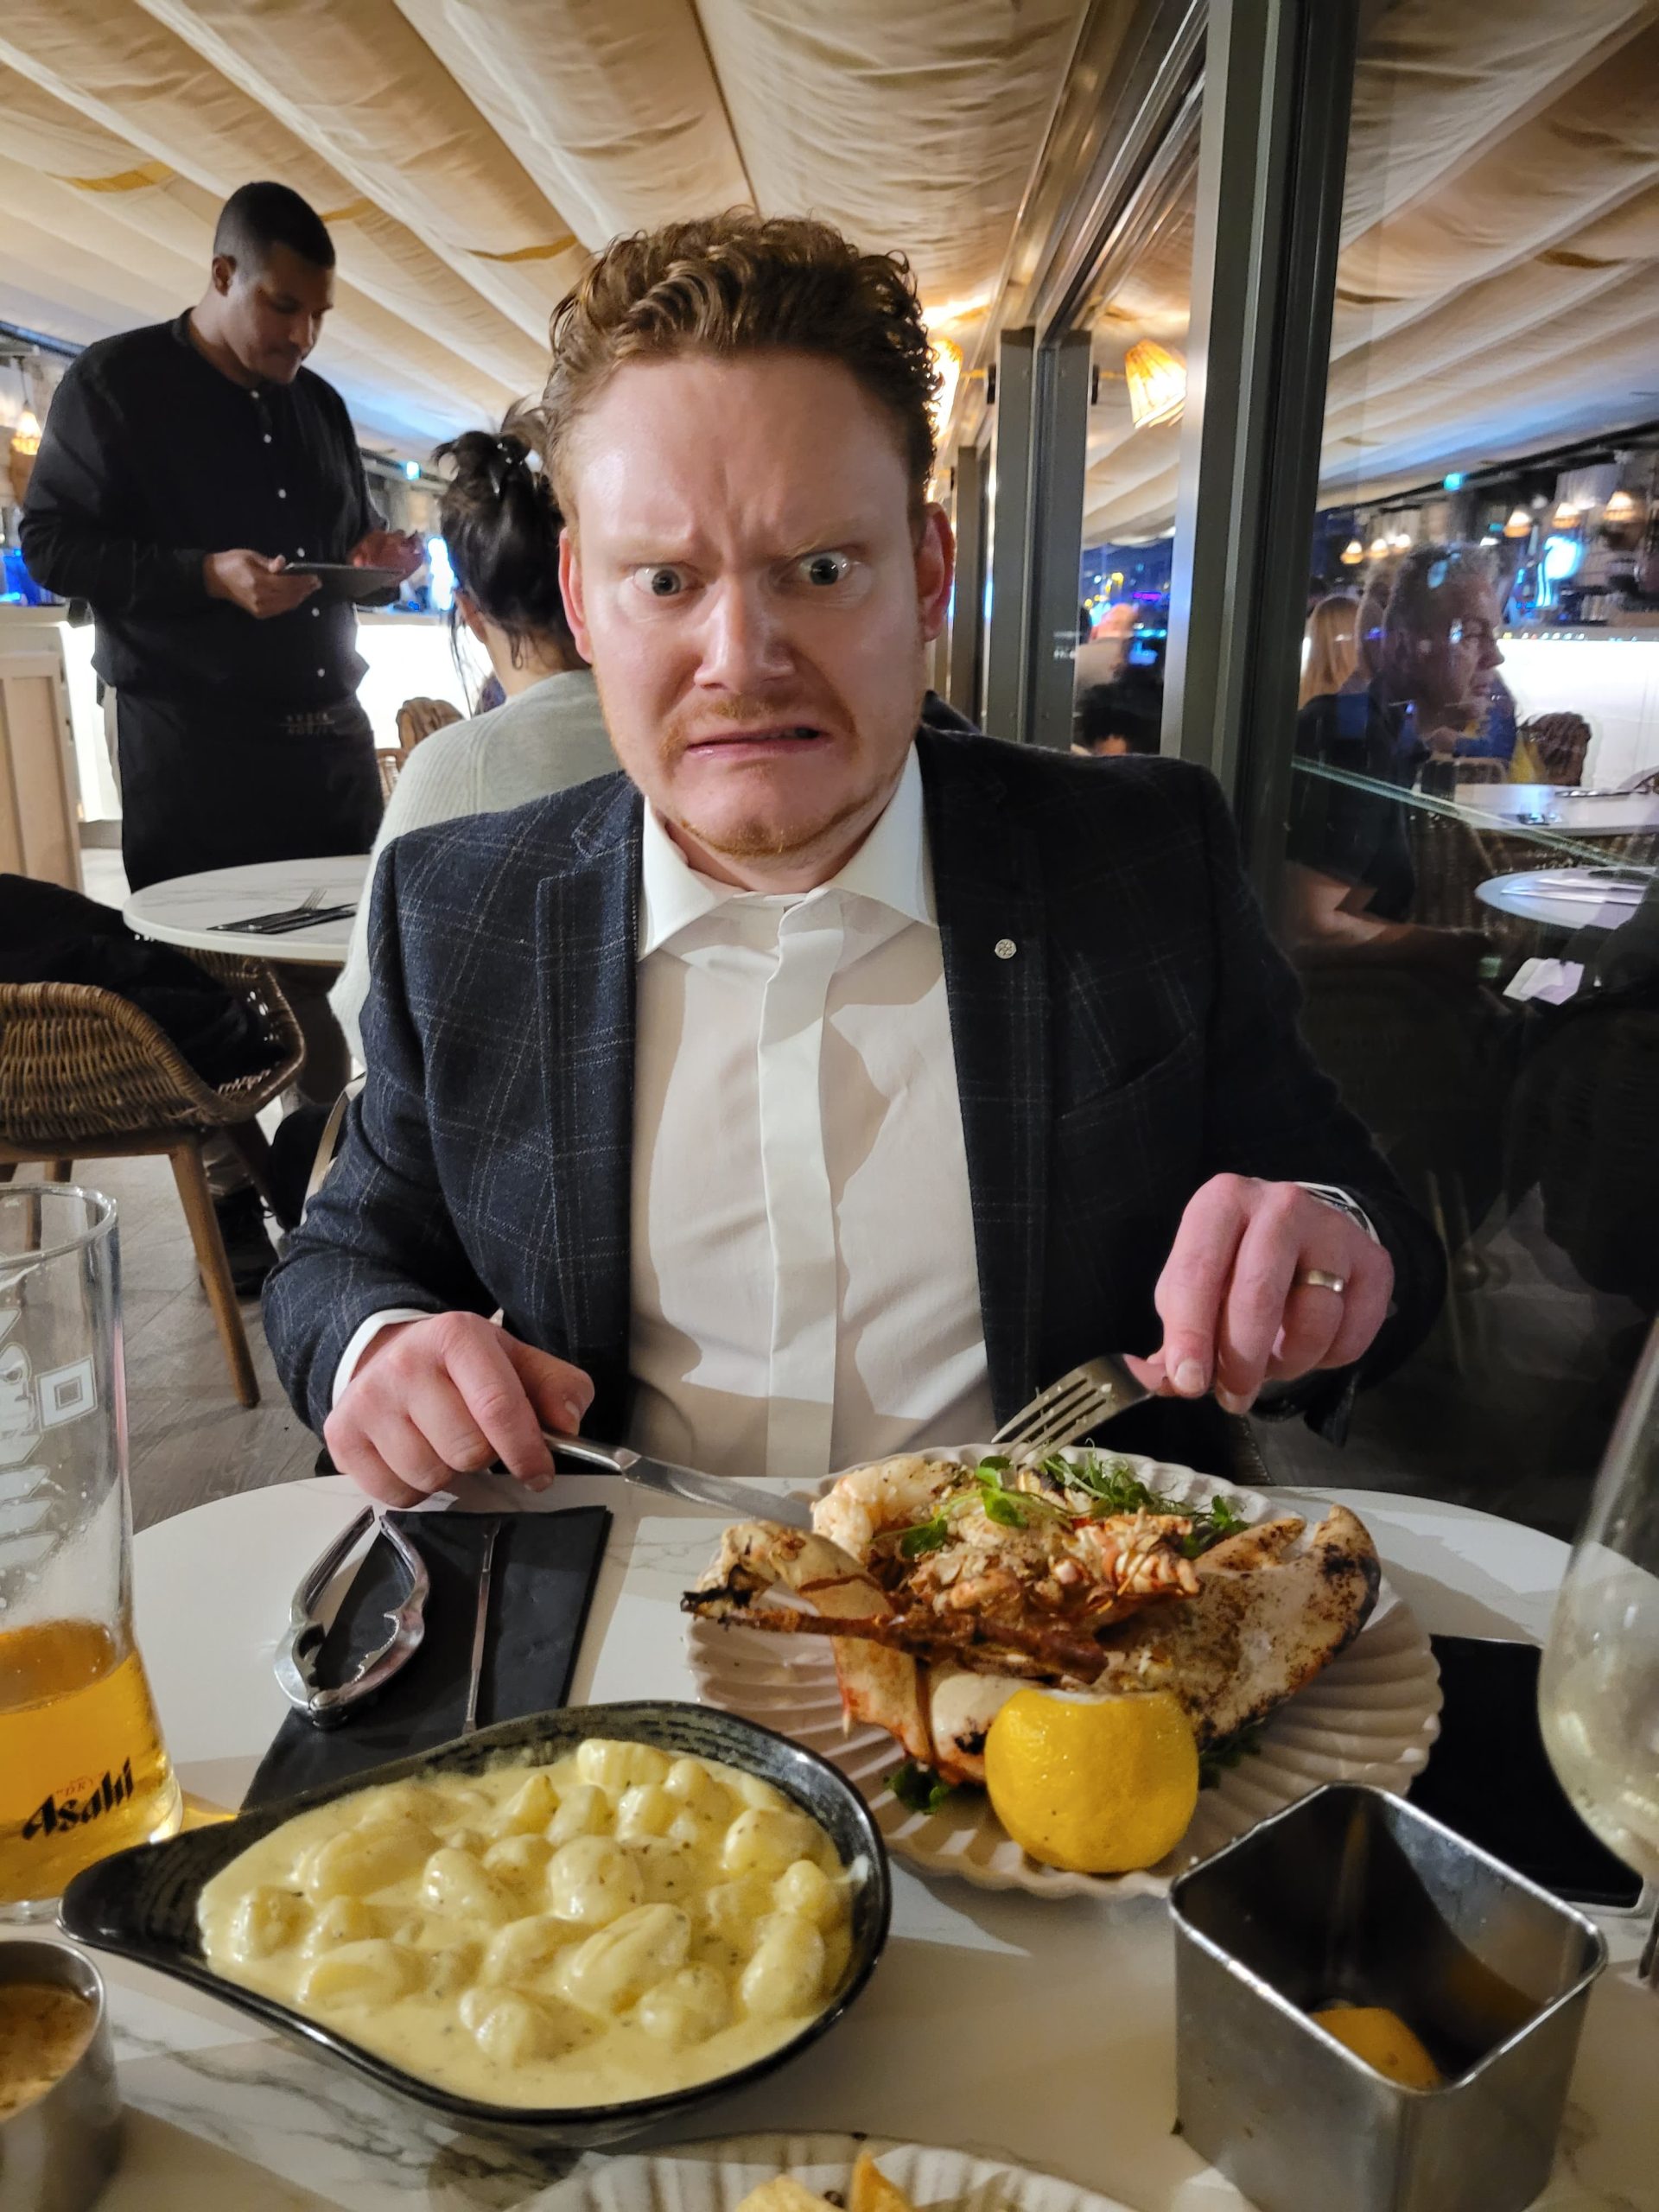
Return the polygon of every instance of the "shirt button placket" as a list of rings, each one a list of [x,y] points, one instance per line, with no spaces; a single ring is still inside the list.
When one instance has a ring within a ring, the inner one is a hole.
[[[831,1457],[838,1313],[835,1220],[824,1143],[821,1077],[823,1027],[829,989],[844,950],[845,936],[838,896],[805,900],[781,916],[776,965],[765,989],[758,1056],[760,1141],[766,1208],[773,1260],[773,1299],[766,1472],[778,1476],[829,1472]]]

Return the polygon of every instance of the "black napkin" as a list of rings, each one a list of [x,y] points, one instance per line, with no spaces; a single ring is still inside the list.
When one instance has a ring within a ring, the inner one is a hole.
[[[287,1716],[244,1799],[245,1810],[270,1803],[458,1738],[464,1717],[485,1542],[490,1527],[499,1527],[478,1704],[479,1727],[559,1707],[564,1701],[612,1518],[607,1508],[592,1505],[543,1514],[399,1513],[389,1516],[421,1554],[430,1577],[423,1643],[383,1690],[335,1726],[320,1729],[297,1712]],[[325,1637],[315,1670],[319,1683],[337,1682],[387,1635],[385,1616],[406,1594],[407,1575],[388,1541],[380,1536],[363,1560]]]

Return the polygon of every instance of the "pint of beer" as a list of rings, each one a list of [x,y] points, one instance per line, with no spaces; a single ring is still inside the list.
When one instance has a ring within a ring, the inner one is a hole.
[[[105,1853],[172,1832],[180,1819],[181,1796],[162,1741],[130,1622],[130,1531],[115,1206],[107,1198],[64,1185],[0,1191],[0,1918],[48,1910],[73,1873]]]

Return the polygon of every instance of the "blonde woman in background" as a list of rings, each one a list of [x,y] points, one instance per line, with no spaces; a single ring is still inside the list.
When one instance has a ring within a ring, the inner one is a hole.
[[[1339,693],[1357,673],[1359,601],[1349,594],[1332,594],[1320,600],[1308,615],[1306,631],[1307,650],[1298,700],[1299,709],[1306,706],[1312,699]]]

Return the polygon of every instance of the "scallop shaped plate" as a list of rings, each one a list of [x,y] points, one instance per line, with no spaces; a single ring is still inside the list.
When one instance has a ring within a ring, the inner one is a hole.
[[[833,1763],[862,1792],[889,1849],[928,1872],[956,1874],[987,1888],[1020,1888],[1044,1897],[1163,1895],[1173,1878],[1273,1814],[1330,1782],[1365,1783],[1402,1794],[1426,1763],[1440,1724],[1439,1671],[1424,1630],[1384,1577],[1370,1618],[1356,1641],[1268,1722],[1254,1751],[1201,1793],[1192,1821],[1176,1849],[1151,1869],[1114,1877],[1084,1875],[1040,1865],[1007,1836],[982,1791],[962,1789],[931,1815],[908,1811],[885,1785],[905,1755],[886,1732],[868,1726],[845,1726],[832,1656],[824,1639],[747,1633],[695,1619],[689,1624],[690,1656],[699,1694],[706,1701],[787,1735]],[[1251,1524],[1281,1515],[1285,1503],[1166,1463],[1115,1453],[1157,1492],[1198,1508],[1220,1494]],[[973,1459],[991,1446],[946,1447],[929,1457]]]
[[[868,2149],[886,2177],[914,2204],[932,2212],[1130,2212],[1120,2201],[1020,2165],[973,2157],[957,2149],[893,2143],[837,2133],[747,2136],[687,2144],[661,2152],[608,2158],[551,2186],[525,2204],[522,2212],[734,2212],[752,2189],[784,2173],[821,2196],[831,2192],[845,2202],[854,2160]]]

